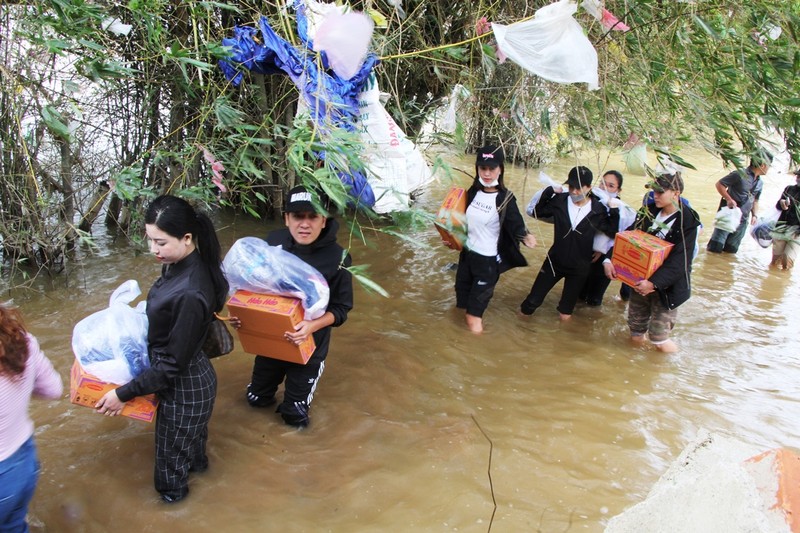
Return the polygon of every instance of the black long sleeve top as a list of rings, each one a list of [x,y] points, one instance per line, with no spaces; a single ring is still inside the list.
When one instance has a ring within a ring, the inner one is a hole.
[[[539,201],[534,208],[534,218],[552,218],[554,226],[554,241],[548,252],[549,258],[562,269],[577,270],[590,268],[593,252],[593,242],[596,232],[600,231],[612,238],[617,234],[619,222],[619,208],[607,209],[596,197],[590,196],[590,212],[573,230],[570,218],[568,204],[571,201],[567,192],[555,193],[552,187],[547,187],[543,192]]]
[[[674,245],[664,262],[652,275],[648,280],[653,283],[663,305],[669,309],[674,309],[689,299],[691,294],[691,268],[698,229],[701,225],[698,213],[680,201],[676,219],[663,239]],[[647,206],[644,212],[639,215],[630,229],[639,229],[646,232],[652,227],[652,222],[661,210],[653,204]]]
[[[202,261],[198,252],[194,251],[178,263],[163,266],[161,276],[154,284],[148,293],[146,311],[148,319],[148,350],[151,366],[131,381],[117,389],[117,395],[121,401],[127,401],[137,396],[164,391],[170,388],[176,376],[185,370],[193,358],[198,354],[213,316],[214,288],[208,269]]]

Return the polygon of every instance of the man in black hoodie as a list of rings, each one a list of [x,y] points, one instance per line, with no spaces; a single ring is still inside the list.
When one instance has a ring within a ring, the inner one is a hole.
[[[352,275],[346,268],[352,264],[351,258],[336,241],[338,223],[334,218],[323,215],[316,209],[312,199],[312,193],[303,186],[297,186],[290,190],[286,201],[284,218],[286,227],[269,233],[266,240],[271,246],[281,246],[286,251],[295,255],[319,271],[328,283],[330,290],[330,299],[325,313],[317,319],[300,321],[293,332],[285,332],[286,339],[298,345],[312,334],[317,348],[305,365],[271,358],[267,354],[255,356],[251,382],[247,387],[247,400],[253,407],[268,407],[276,402],[275,396],[278,386],[285,380],[284,397],[277,409],[286,424],[296,427],[306,427],[309,422],[308,412],[319,380],[323,372],[329,348],[332,327],[338,327],[346,321],[348,313],[353,307]]]

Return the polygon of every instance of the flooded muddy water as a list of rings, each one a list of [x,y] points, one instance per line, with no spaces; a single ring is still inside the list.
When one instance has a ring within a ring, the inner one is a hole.
[[[153,425],[124,418],[107,418],[65,400],[33,402],[42,472],[30,516],[33,531],[119,533],[205,531],[243,532],[522,531],[602,531],[607,520],[640,500],[700,428],[732,434],[766,449],[778,446],[800,447],[800,351],[797,347],[800,305],[800,273],[769,270],[770,253],[748,236],[737,256],[706,254],[717,198],[713,183],[727,172],[716,161],[700,160],[699,170],[686,173],[686,193],[705,225],[694,266],[692,299],[681,307],[673,337],[681,349],[671,356],[629,345],[624,303],[614,298],[620,284],[612,283],[602,308],[578,307],[571,322],[560,323],[555,308],[562,285],[558,285],[532,318],[523,322],[515,315],[552,240],[552,227],[525,217],[540,243],[535,250],[522,249],[531,265],[503,275],[485,317],[485,334],[471,335],[453,306],[454,252],[442,246],[433,226],[414,233],[415,245],[381,233],[370,234],[368,245],[352,242],[354,264],[370,264],[369,275],[391,294],[387,299],[356,286],[356,305],[346,325],[334,331],[331,352],[311,410],[311,426],[303,431],[290,430],[273,411],[248,407],[244,393],[254,357],[239,350],[214,361],[220,385],[210,428],[210,470],[191,477],[189,498],[171,507],[160,502],[153,487]],[[99,252],[55,282],[38,281],[29,289],[6,290],[3,299],[13,298],[67,384],[73,358],[70,341],[73,326],[81,318],[106,306],[110,292],[126,279],[137,279],[145,292],[159,274],[151,256],[98,233]],[[225,249],[240,236],[264,235],[271,224],[220,214],[218,226]],[[538,170],[507,169],[507,180],[522,209],[538,187]],[[564,179],[572,164],[626,170],[618,156],[558,162],[545,170],[556,179]],[[450,183],[442,179],[419,199],[420,208],[435,212]],[[763,204],[773,204],[790,177],[778,173],[767,175]],[[622,196],[631,205],[639,204],[645,177],[626,175]],[[471,158],[452,158],[453,165],[472,173]],[[455,180],[466,186],[470,180],[463,175]]]

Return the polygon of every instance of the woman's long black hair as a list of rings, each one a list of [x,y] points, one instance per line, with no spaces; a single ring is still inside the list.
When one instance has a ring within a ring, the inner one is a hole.
[[[189,203],[182,199],[171,195],[162,195],[153,200],[150,204],[145,214],[145,224],[152,224],[171,236],[180,239],[184,237],[187,233],[191,234],[197,250],[203,262],[207,267],[210,273],[215,292],[215,311],[220,311],[226,301],[229,285],[223,273],[221,263],[221,247],[212,222],[208,216],[202,213],[198,213]]]

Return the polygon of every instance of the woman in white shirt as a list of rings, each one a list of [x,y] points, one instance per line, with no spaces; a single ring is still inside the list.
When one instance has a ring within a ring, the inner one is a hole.
[[[528,232],[512,192],[506,188],[503,181],[504,171],[504,155],[501,147],[486,145],[478,151],[476,159],[476,174],[473,184],[467,192],[467,237],[464,249],[460,253],[455,285],[456,307],[465,310],[466,322],[471,332],[478,334],[483,331],[482,317],[493,294],[495,286],[501,273],[511,268],[528,265],[519,248],[521,243],[532,249],[536,244],[536,238]]]

